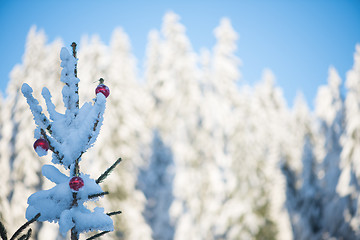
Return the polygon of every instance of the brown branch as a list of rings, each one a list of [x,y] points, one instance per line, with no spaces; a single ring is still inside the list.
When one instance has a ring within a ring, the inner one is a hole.
[[[99,120],[100,117],[100,113],[99,113],[97,118],[94,124],[93,128],[93,132],[95,132],[98,125],[100,121]],[[75,167],[78,166],[78,162],[79,164],[80,159],[85,152],[86,151],[82,151],[78,157],[75,161],[76,165]],[[88,143],[86,144],[89,144],[92,138],[92,135],[89,135],[88,138]],[[75,168],[75,173],[74,173],[76,176],[76,170]],[[79,170],[78,171],[79,173]]]
[[[77,199],[78,201],[77,197],[77,193],[75,192],[72,193],[73,199],[73,201],[71,205],[71,209],[73,206],[78,206],[78,204]]]
[[[39,212],[37,215],[30,220],[28,221],[18,229],[10,239],[10,240],[14,240],[22,231],[32,223],[36,221],[41,215]]]
[[[74,41],[71,45],[73,54],[73,56],[76,60],[77,58],[77,54],[76,49],[77,45]],[[76,78],[77,76],[77,64],[75,64],[75,67],[74,72]]]
[[[77,59],[77,55],[76,48],[77,45],[74,41],[71,45],[73,53],[73,56],[76,60]],[[78,83],[75,84],[76,88],[75,91],[76,95],[79,95],[79,90]],[[74,73],[74,74],[77,79],[77,63],[75,64]],[[79,97],[76,103],[76,108],[79,108]]]
[[[79,154],[81,155],[75,160],[74,175],[73,173],[74,176],[79,176],[80,172],[79,162],[80,158],[83,153]]]
[[[79,239],[79,235],[76,231],[74,226],[71,230],[71,240],[78,240]]]

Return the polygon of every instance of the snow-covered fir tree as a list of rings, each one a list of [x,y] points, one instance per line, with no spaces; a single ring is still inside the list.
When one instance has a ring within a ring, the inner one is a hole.
[[[301,94],[296,99],[292,115],[291,125],[289,125],[291,134],[287,137],[292,137],[287,146],[288,147],[283,154],[284,161],[281,166],[286,179],[286,203],[293,231],[293,235],[294,239],[307,239],[319,233],[318,218],[320,208],[319,210],[314,204],[318,204],[318,198],[316,202],[312,202],[317,194],[318,186],[318,182],[316,178],[316,160],[314,159],[312,138],[313,134],[312,123],[308,107]]]
[[[154,129],[152,144],[151,145],[151,156],[147,166],[143,167],[140,171],[138,182],[138,186],[144,193],[147,201],[145,210],[144,211],[144,215],[152,230],[152,235],[153,239],[166,240],[174,239],[174,227],[169,214],[169,210],[173,200],[173,184],[174,171],[173,158],[171,149],[164,144],[160,137],[159,133]]]
[[[319,137],[320,139],[322,135],[324,139],[322,143],[325,154],[321,169],[320,176],[322,179],[322,187],[327,188],[328,193],[335,192],[340,173],[339,162],[342,148],[340,144],[340,138],[344,130],[344,102],[341,95],[341,79],[334,67],[330,67],[328,74],[328,84],[319,87],[315,103],[316,103],[315,110],[318,119],[320,123],[320,129],[321,133]]]
[[[197,108],[199,104],[200,89],[197,77],[197,72],[195,55],[192,51],[189,40],[185,34],[185,28],[179,21],[179,17],[175,14],[171,12],[165,15],[162,27],[160,43],[157,43],[156,35],[153,36],[152,42],[153,46],[158,46],[159,50],[159,55],[148,55],[159,62],[155,65],[148,64],[157,74],[158,78],[149,78],[148,82],[150,94],[154,100],[155,108],[153,113],[154,117],[154,129],[158,129],[160,135],[166,145],[173,151],[175,171],[174,182],[174,202],[171,207],[170,214],[175,221],[176,229],[173,239],[192,238],[199,238],[199,226],[200,222],[196,220],[196,216],[200,210],[198,207],[201,199],[196,196],[198,192],[198,176],[196,173],[200,166],[201,159],[197,158],[195,150],[193,146],[194,142],[194,137],[197,124]],[[148,70],[147,76],[153,76]],[[190,186],[185,189],[184,186]]]
[[[359,105],[360,101],[360,45],[357,45],[354,57],[354,64],[352,69],[347,73],[346,80],[347,94],[345,100],[345,128],[344,133],[341,139],[342,148],[340,166],[341,170],[339,182],[337,186],[337,189],[340,195],[347,198],[347,202],[345,212],[345,219],[350,225],[353,231],[357,234],[359,234],[360,227],[359,214],[359,196],[360,186],[358,181],[360,174],[359,162],[360,156],[360,140],[359,136],[360,131],[359,124],[360,109]]]
[[[62,91],[64,105],[66,109],[65,113],[57,112],[48,88],[44,87],[41,93],[45,101],[48,113],[48,117],[43,113],[42,108],[34,97],[32,88],[25,82],[20,89],[26,99],[34,118],[36,126],[34,148],[39,157],[46,155],[49,148],[52,152],[52,163],[61,165],[68,171],[66,175],[52,165],[44,165],[41,169],[44,176],[56,185],[48,190],[41,190],[31,195],[28,200],[28,206],[26,210],[26,218],[31,222],[34,218],[41,222],[58,222],[60,232],[64,237],[71,230],[71,240],[79,239],[79,233],[100,230],[104,233],[114,230],[113,222],[110,213],[104,213],[104,208],[95,207],[92,212],[83,204],[90,200],[96,200],[107,193],[102,190],[99,184],[107,177],[108,173],[120,160],[116,161],[114,165],[106,171],[95,180],[80,170],[80,163],[82,155],[94,144],[102,126],[106,100],[109,94],[109,90],[101,81],[96,90],[96,97],[93,103],[88,102],[80,106],[79,102],[76,53],[76,44],[72,43],[73,57],[66,48],[62,48],[60,54],[62,71],[60,79],[64,84]]]
[[[8,147],[5,143],[3,133],[5,131],[4,126],[3,126],[5,122],[4,113],[5,109],[4,108],[4,100],[2,94],[0,97],[0,168],[2,173],[0,175],[0,181],[5,184],[1,187],[0,192],[0,210],[1,208],[0,217],[0,221],[6,224],[8,224],[7,219],[7,215],[8,217],[11,213],[9,207],[9,203],[7,198],[11,189],[9,185],[10,171],[9,161],[3,156],[3,153],[6,153]]]
[[[247,121],[246,129],[249,129],[247,134],[253,135],[247,145],[253,141],[253,148],[258,150],[251,150],[245,153],[248,160],[253,159],[257,159],[252,166],[253,167],[258,179],[256,183],[252,183],[254,176],[248,176],[249,185],[256,184],[251,191],[258,192],[258,196],[253,199],[264,199],[253,204],[254,211],[259,219],[267,219],[260,226],[259,231],[256,236],[260,238],[264,235],[277,239],[289,239],[291,234],[289,230],[290,225],[288,213],[284,210],[284,205],[286,197],[284,192],[285,186],[285,180],[281,173],[279,167],[284,148],[286,148],[288,133],[283,130],[289,118],[289,111],[281,89],[276,85],[275,76],[270,69],[264,69],[260,83],[255,86],[249,112],[251,116]],[[270,143],[267,139],[271,139]]]
[[[342,197],[335,191],[339,180],[340,172],[340,160],[342,148],[340,141],[342,135],[344,131],[344,102],[341,93],[341,79],[334,67],[330,67],[328,74],[328,84],[319,87],[315,103],[316,103],[315,110],[320,126],[319,133],[316,140],[320,142],[324,153],[318,167],[319,188],[318,192],[321,202],[319,207],[321,215],[317,222],[319,222],[321,227],[321,238],[329,238],[331,237],[349,239],[356,238],[348,222],[345,221],[344,211],[348,201],[347,197]]]

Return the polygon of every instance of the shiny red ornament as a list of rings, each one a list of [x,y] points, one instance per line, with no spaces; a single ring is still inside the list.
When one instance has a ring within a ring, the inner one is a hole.
[[[45,139],[41,138],[39,139],[38,139],[34,142],[33,146],[35,150],[35,152],[38,147],[39,147],[46,151],[48,151],[49,147],[49,144]]]
[[[99,84],[96,89],[95,92],[97,95],[100,91],[106,98],[108,97],[110,93],[110,89],[105,85],[103,84]]]
[[[84,182],[82,178],[80,177],[74,177],[69,181],[69,185],[72,190],[77,191],[84,186]]]

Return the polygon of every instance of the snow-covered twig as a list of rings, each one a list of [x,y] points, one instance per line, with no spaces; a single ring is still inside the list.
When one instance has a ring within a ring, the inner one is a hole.
[[[42,95],[45,101],[50,118],[53,121],[55,121],[59,119],[64,118],[64,115],[59,113],[55,110],[55,106],[52,101],[51,98],[52,97],[48,88],[44,87],[42,91]]]
[[[77,45],[74,41],[71,45],[73,53],[73,56],[76,60],[77,59],[77,55],[76,48]],[[75,63],[74,72],[75,78],[77,78],[77,63]],[[75,86],[75,94],[78,95],[78,89],[79,91],[78,83],[76,83]],[[79,108],[79,98],[78,98],[76,103],[76,107]]]
[[[62,92],[63,96],[63,100],[66,108],[66,113],[64,114],[70,117],[73,117],[77,115],[79,110],[79,104],[78,85],[79,79],[75,75],[75,71],[77,59],[70,55],[66,48],[62,48],[60,53],[60,57],[62,61],[60,65],[64,68],[61,72],[61,81],[65,83]]]
[[[34,98],[32,94],[33,90],[32,89],[28,84],[24,83],[22,86],[21,90],[23,94],[27,100],[28,105],[29,104],[31,112],[32,112],[35,122],[39,127],[51,131],[51,124],[48,118],[44,115],[42,111],[42,107],[40,106],[38,101]]]
[[[56,145],[57,142],[52,140],[46,133],[44,129],[41,128],[41,134],[45,140],[49,143],[49,149],[56,155],[59,162],[59,163],[63,164],[62,161],[62,160],[64,156],[60,154],[60,153],[54,145]]]

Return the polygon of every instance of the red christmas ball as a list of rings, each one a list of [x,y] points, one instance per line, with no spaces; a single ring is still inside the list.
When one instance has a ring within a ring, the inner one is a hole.
[[[96,89],[95,91],[97,95],[100,91],[106,98],[108,97],[110,93],[110,89],[105,85],[103,84],[99,84]]]
[[[74,177],[69,181],[69,185],[72,190],[77,191],[84,186],[84,182],[82,178],[80,177]]]
[[[44,150],[47,151],[48,151],[49,147],[49,144],[45,139],[41,138],[39,139],[38,139],[34,142],[33,146],[36,152],[37,147],[38,148],[39,147]]]

